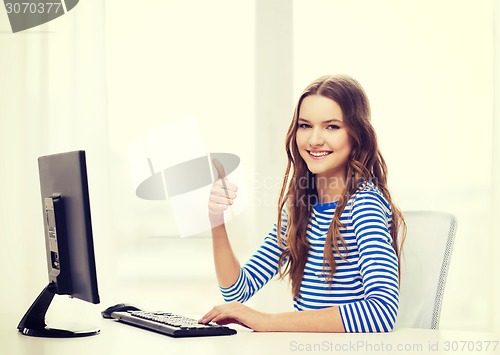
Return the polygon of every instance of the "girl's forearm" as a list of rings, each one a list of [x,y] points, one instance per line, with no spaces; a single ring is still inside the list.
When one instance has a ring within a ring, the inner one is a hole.
[[[224,223],[211,228],[212,238],[214,262],[219,286],[225,288],[232,286],[238,279],[240,271],[240,264],[234,253],[230,244],[226,229]]]
[[[268,315],[265,327],[265,331],[307,332],[345,332],[338,307],[335,306],[318,310],[301,311],[273,314]]]

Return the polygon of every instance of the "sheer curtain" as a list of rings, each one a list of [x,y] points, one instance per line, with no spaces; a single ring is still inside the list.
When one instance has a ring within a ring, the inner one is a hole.
[[[82,1],[77,7],[63,16],[41,26],[15,34],[11,34],[7,16],[0,10],[0,214],[0,228],[2,277],[3,291],[0,297],[0,311],[15,311],[19,313],[25,310],[47,283],[45,253],[38,175],[37,156],[76,150],[86,150],[95,240],[105,244],[105,238],[97,238],[96,234],[104,233],[107,229],[108,153],[107,110],[104,40],[104,4],[100,1]],[[106,245],[100,245],[96,250],[106,251]]]
[[[101,303],[105,305],[123,300],[144,304],[139,286],[123,291],[114,286],[122,280],[152,284],[152,297],[163,299],[172,279],[196,285],[191,279],[212,277],[210,241],[207,237],[179,240],[167,201],[145,201],[136,197],[132,188],[128,159],[128,148],[131,141],[166,122],[190,115],[198,116],[208,152],[230,152],[241,157],[250,182],[253,178],[254,134],[254,17],[252,0],[176,1],[154,0],[139,8],[135,2],[118,0],[85,0],[65,15],[39,27],[13,34],[6,15],[0,10],[0,91],[0,190],[1,266],[10,270],[1,277],[10,293],[1,297],[0,311],[23,313],[47,282],[38,176],[37,158],[42,155],[80,149],[86,150],[95,248]],[[253,226],[251,208],[234,228],[243,231],[235,243],[244,245]],[[209,279],[212,299],[205,297],[208,307],[220,301],[216,283]],[[185,145],[178,149],[189,149],[190,132],[175,132],[185,137]],[[188,298],[181,296],[180,302],[194,303]]]

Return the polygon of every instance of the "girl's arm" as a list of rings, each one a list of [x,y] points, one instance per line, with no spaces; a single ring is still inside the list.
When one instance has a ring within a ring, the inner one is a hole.
[[[212,228],[212,240],[214,260],[215,268],[219,285],[221,288],[227,288],[233,285],[237,281],[240,271],[240,264],[234,253],[230,244],[226,229],[223,223]]]
[[[296,312],[290,312],[274,314],[265,313],[257,311],[238,302],[230,302],[232,303],[223,304],[215,307],[198,321],[201,323],[207,323],[212,321],[221,324],[225,324],[236,323],[252,329],[255,331],[280,332],[344,332],[344,328],[338,307],[334,306],[322,309]]]
[[[281,331],[296,332],[300,331],[305,332],[344,332],[344,329],[338,307],[333,306],[324,309],[312,310],[297,312],[292,312],[276,314],[272,314],[269,318],[269,324],[268,322],[269,331]]]
[[[393,329],[397,314],[399,294],[398,285],[398,262],[395,252],[392,248],[387,217],[380,199],[377,195],[367,192],[360,194],[352,209],[353,226],[357,239],[359,254],[359,265],[366,298],[339,306],[334,306],[318,310],[311,310],[296,312],[273,314],[259,312],[237,302],[216,306],[199,321],[203,323],[214,321],[221,324],[238,323],[258,331],[349,332],[387,332]]]
[[[213,183],[209,201],[209,215],[211,226],[213,250],[215,268],[218,280],[220,286],[226,288],[231,286],[237,281],[240,271],[240,264],[233,251],[230,243],[224,222],[224,212],[236,197],[237,186],[227,181],[222,182],[222,178]]]

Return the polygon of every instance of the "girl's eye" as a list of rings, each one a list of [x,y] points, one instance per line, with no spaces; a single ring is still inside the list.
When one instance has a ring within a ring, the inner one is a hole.
[[[311,124],[303,123],[299,123],[298,126],[298,128],[303,129],[307,129],[312,128],[312,126]],[[333,124],[326,126],[327,131],[328,130],[335,130],[340,129],[340,126],[338,125]]]

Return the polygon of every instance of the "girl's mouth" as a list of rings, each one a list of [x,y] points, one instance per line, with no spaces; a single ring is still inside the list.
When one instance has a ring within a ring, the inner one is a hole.
[[[308,151],[309,155],[314,159],[321,159],[334,152],[330,151]]]

